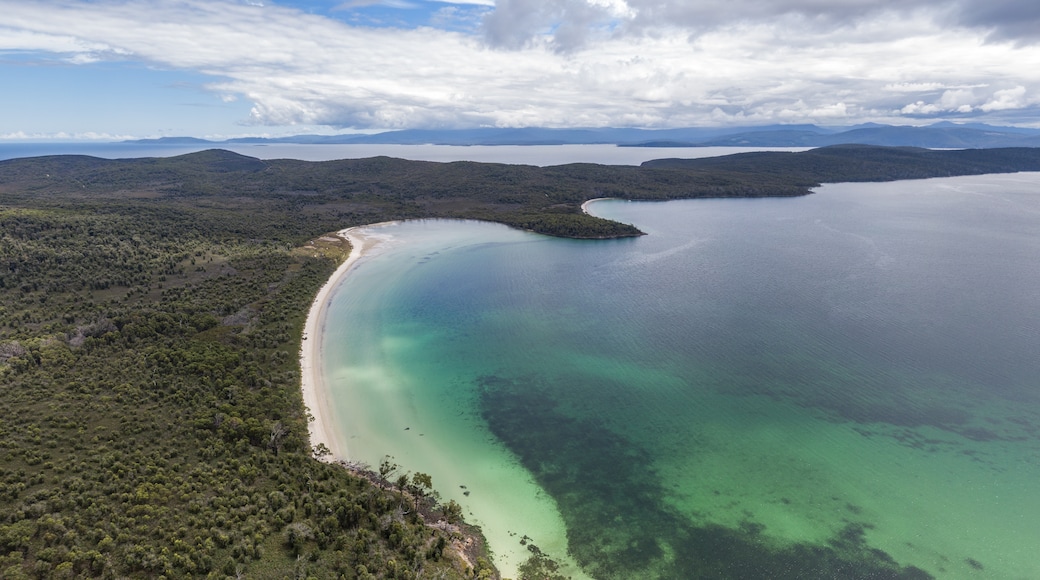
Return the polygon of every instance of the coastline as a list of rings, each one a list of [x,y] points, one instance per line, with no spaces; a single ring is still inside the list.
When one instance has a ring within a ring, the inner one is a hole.
[[[588,210],[588,206],[593,202],[609,200],[614,198],[595,198],[586,201],[581,204],[580,208],[583,214],[592,215]]]
[[[321,362],[324,349],[324,328],[327,310],[334,291],[357,262],[376,242],[373,236],[359,233],[367,229],[397,223],[391,221],[348,228],[337,232],[336,235],[348,241],[351,247],[350,254],[320,289],[310,307],[304,327],[300,354],[301,384],[304,405],[310,417],[308,424],[310,442],[312,449],[322,444],[331,454],[317,457],[325,462],[348,461],[348,451],[330,405]]]
[[[393,453],[401,464],[431,475],[443,495],[440,501],[454,500],[464,507],[466,523],[480,527],[479,538],[474,544],[484,550],[470,553],[472,563],[477,556],[489,559],[504,577],[516,577],[520,567],[531,554],[516,531],[550,554],[575,580],[588,578],[567,553],[565,525],[556,505],[521,467],[510,461],[479,462],[462,470],[453,458],[457,454],[467,457],[489,457],[484,431],[461,422],[463,427],[449,426],[447,421],[426,425],[424,430],[408,415],[410,430],[396,430],[398,435],[418,434],[403,448],[396,448]],[[363,476],[372,476],[371,466],[379,461],[369,456],[371,448],[363,434],[372,429],[369,414],[353,417],[366,403],[379,401],[359,400],[340,409],[333,403],[357,391],[333,392],[336,383],[325,376],[325,360],[338,347],[327,337],[334,336],[337,343],[353,333],[353,328],[326,328],[331,305],[359,260],[381,254],[391,236],[378,227],[400,222],[385,222],[360,226],[324,235],[347,240],[351,246],[349,256],[336,269],[318,291],[307,314],[300,354],[302,395],[309,416],[308,429],[312,447],[328,449],[328,453],[314,454],[318,460],[343,466]],[[436,449],[436,437],[460,429],[474,431],[459,447]],[[399,410],[407,408],[394,393],[384,393],[381,403]],[[498,492],[516,493],[516,508],[503,510]],[[502,451],[495,446],[491,446],[494,458]],[[380,441],[384,446],[402,441]],[[407,236],[402,236],[398,243],[407,243]],[[492,495],[481,490],[497,490]]]

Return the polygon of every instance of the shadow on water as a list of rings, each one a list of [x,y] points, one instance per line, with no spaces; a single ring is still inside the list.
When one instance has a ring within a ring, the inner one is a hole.
[[[832,359],[824,363],[775,342],[766,347],[753,348],[742,344],[739,370],[727,375],[729,380],[719,390],[733,396],[763,396],[779,401],[787,401],[819,413],[828,420],[858,425],[857,430],[866,435],[865,426],[874,435],[888,434],[902,444],[916,448],[934,447],[944,441],[923,441],[917,431],[923,428],[930,428],[974,442],[1018,442],[1036,440],[1040,431],[1040,421],[1030,402],[1036,399],[1032,383],[1021,386],[983,384],[939,373],[925,373],[860,363],[843,363]],[[789,341],[804,345],[813,343],[812,337],[800,336]],[[856,353],[845,353],[842,358],[855,358]],[[769,353],[756,359],[756,350]],[[985,408],[1000,404],[996,411]],[[825,348],[818,343],[814,348],[819,351]]]
[[[697,525],[666,504],[664,485],[653,469],[649,453],[591,420],[571,417],[563,412],[549,385],[536,378],[512,379],[489,375],[479,379],[481,414],[496,437],[518,456],[522,463],[557,503],[566,524],[569,552],[588,574],[599,579],[662,578],[813,578],[920,579],[933,577],[917,567],[899,565],[885,552],[868,546],[863,535],[872,526],[866,522],[848,522],[839,534],[823,544],[784,544],[770,537],[764,526],[749,520],[736,529],[715,525]]]

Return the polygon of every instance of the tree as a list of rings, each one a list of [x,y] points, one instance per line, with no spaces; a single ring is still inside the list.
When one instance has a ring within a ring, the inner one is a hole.
[[[312,452],[313,455],[316,459],[323,460],[332,453],[330,449],[323,443],[319,443],[313,447]]]
[[[432,488],[432,480],[430,475],[418,472],[412,475],[412,483],[416,498],[415,507],[418,512],[420,502]]]
[[[398,476],[395,482],[397,487],[399,491],[403,493],[407,489],[409,481],[408,473],[403,473]]]
[[[443,509],[443,514],[446,521],[450,524],[456,524],[462,520],[463,512],[461,505],[454,500],[449,500],[448,504]]]
[[[289,432],[288,428],[279,420],[272,425],[268,442],[268,448],[273,451],[277,455],[283,443],[285,437]]]
[[[391,475],[398,470],[400,466],[393,462],[393,457],[387,454],[381,461],[379,466],[380,488],[384,482],[388,482]]]

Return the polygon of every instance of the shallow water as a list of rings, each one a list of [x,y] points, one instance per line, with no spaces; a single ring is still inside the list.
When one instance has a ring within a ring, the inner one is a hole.
[[[325,367],[350,456],[375,465],[387,454],[410,471],[428,472],[444,500],[457,499],[484,530],[507,576],[527,553],[522,536],[595,578],[677,577],[1040,578],[1035,546],[1040,536],[1040,356],[1040,173],[873,184],[828,185],[814,195],[795,199],[695,200],[658,203],[596,202],[592,213],[637,225],[650,234],[637,239],[589,242],[553,239],[478,222],[424,221],[379,229],[388,240],[362,261],[337,291],[327,323]]]

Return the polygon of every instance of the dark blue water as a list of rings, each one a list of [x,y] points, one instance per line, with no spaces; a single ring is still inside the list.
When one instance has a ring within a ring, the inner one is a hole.
[[[637,225],[650,234],[638,239],[596,242],[559,240],[474,222],[421,221],[378,230],[391,239],[347,278],[329,315],[327,366],[350,455],[374,463],[387,453],[412,470],[430,472],[443,495],[462,502],[486,531],[508,574],[525,552],[523,536],[596,578],[924,578],[1039,578],[1040,477],[1040,173],[890,183],[824,186],[816,195],[793,199],[697,200],[660,203],[597,202],[592,213]]]

